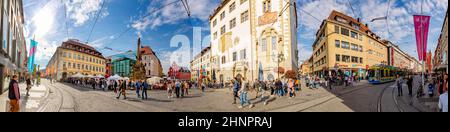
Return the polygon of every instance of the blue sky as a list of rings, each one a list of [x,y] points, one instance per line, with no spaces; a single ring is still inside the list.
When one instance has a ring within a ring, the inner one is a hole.
[[[156,11],[155,10],[176,0],[24,0],[24,5],[26,24],[25,28],[27,38],[35,38],[39,43],[37,57],[37,64],[45,66],[59,45],[68,38],[77,39],[83,42],[87,41],[90,31],[100,10],[100,16],[93,31],[89,44],[96,48],[106,56],[118,53],[103,49],[109,47],[120,51],[135,50],[138,36],[142,37],[143,44],[153,48],[163,63],[163,68],[167,71],[172,53],[180,49],[170,47],[170,40],[177,35],[185,35],[193,44],[193,26],[202,28],[201,33],[202,39],[209,35],[209,28],[208,17],[221,0],[188,0],[192,15],[190,20],[181,3],[179,2]],[[305,59],[313,52],[311,46],[314,40],[314,34],[320,26],[321,20],[325,19],[332,10],[337,10],[355,17],[361,17],[364,23],[374,18],[386,15],[389,0],[297,0],[299,19],[298,35],[301,61]],[[415,49],[414,32],[412,22],[412,15],[419,13],[421,0],[392,0],[390,7],[390,35],[386,31],[386,22],[379,22],[369,23],[370,28],[382,38],[388,38],[394,42],[399,44],[402,49],[412,55],[416,56]],[[424,9],[424,14],[432,16],[429,41],[429,48],[434,50],[448,5],[448,0],[425,0]],[[123,31],[127,32],[118,38]],[[145,14],[151,14],[147,18]]]

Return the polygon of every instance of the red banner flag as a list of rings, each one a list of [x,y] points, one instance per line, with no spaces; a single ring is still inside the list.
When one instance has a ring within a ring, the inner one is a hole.
[[[430,20],[430,16],[418,15],[414,15],[414,24],[416,36],[416,43],[418,55],[420,61],[424,60],[425,62],[427,52],[426,54],[427,47],[428,35]]]

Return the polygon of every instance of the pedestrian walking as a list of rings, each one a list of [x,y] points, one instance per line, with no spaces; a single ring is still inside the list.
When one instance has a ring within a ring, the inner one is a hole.
[[[114,93],[117,94],[118,92],[118,81],[113,81],[114,85],[113,84]]]
[[[346,88],[349,84],[349,79],[347,75],[344,77],[345,85]]]
[[[9,90],[8,95],[10,102],[10,112],[19,112],[20,110],[20,92],[19,85],[17,79],[18,81],[18,76],[14,74],[9,84]]]
[[[407,80],[408,90],[408,94],[411,98],[413,95],[412,91],[413,85],[413,77],[411,76],[409,76]]]
[[[144,79],[142,82],[142,96],[141,96],[143,100],[147,100],[147,95],[148,97],[147,92],[148,88],[149,90],[149,85]]]
[[[295,97],[295,87],[294,80],[293,79],[289,79],[288,83],[288,87],[289,95],[290,98]]]
[[[126,100],[126,92],[127,86],[126,81],[119,81],[120,86],[119,90],[120,92],[116,98],[119,99],[122,94],[124,96],[124,100]]]
[[[280,79],[276,79],[278,80],[275,82],[276,92],[277,90],[278,97],[281,97],[282,95],[281,91],[283,87],[283,85]]]
[[[241,103],[239,107],[238,108],[242,109],[247,103],[251,109],[253,106],[247,98],[248,93],[249,89],[249,87],[247,82],[244,77],[242,81],[242,86],[240,90],[239,89],[240,99],[240,103]]]
[[[179,98],[180,97],[180,93],[181,83],[178,81],[176,81],[175,86],[175,90],[176,98]]]
[[[238,93],[240,89],[240,84],[237,78],[236,77],[233,81],[233,98],[234,102],[231,104],[236,104],[236,98],[240,99],[238,95]]]
[[[169,99],[173,97],[173,93],[172,95],[173,91],[173,87],[171,82],[169,82],[164,85],[166,86],[168,95],[167,95]]]
[[[140,95],[141,84],[138,79],[135,83],[135,86],[137,97],[138,98],[142,97]]]
[[[32,87],[31,79],[29,75],[26,80],[26,86],[27,84],[26,91],[27,89],[26,96],[30,96],[29,92]]]
[[[269,95],[274,96],[275,93],[276,95],[275,89],[276,91],[275,84],[275,83],[272,79],[269,83],[269,87],[271,90],[271,94]]]
[[[185,86],[183,81],[181,81],[180,84],[180,96],[183,97],[184,97],[185,92],[184,89],[185,91]]]
[[[403,78],[401,77],[399,77],[401,76],[397,74],[397,78],[396,83],[398,91],[398,96],[403,96],[403,91],[402,86],[404,82]]]
[[[447,81],[446,84],[443,84],[447,86],[445,89],[444,87],[444,93],[439,96],[439,108],[441,112],[448,112],[448,83]]]
[[[185,95],[188,95],[189,93],[190,86],[188,82],[186,80],[184,83],[184,89]]]
[[[300,78],[296,78],[298,79],[295,79],[295,90],[296,92],[301,91],[301,83]]]
[[[260,85],[258,79],[255,79],[254,83],[253,81],[253,86],[252,87],[256,94],[256,97],[254,98],[258,98],[260,90]]]
[[[201,89],[204,94],[206,87],[206,83],[204,82],[202,82],[201,85]]]

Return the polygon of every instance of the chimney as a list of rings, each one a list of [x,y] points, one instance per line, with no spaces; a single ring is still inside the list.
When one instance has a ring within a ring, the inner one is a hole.
[[[360,22],[360,18],[357,18],[357,21]]]
[[[368,28],[369,28],[368,24],[366,22],[365,26]]]

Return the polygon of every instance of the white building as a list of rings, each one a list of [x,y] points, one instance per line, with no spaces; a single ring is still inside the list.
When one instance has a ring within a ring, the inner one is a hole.
[[[210,18],[211,34],[211,53],[212,71],[216,74],[218,82],[226,82],[236,77],[243,77],[249,80],[253,80],[258,79],[259,68],[263,69],[264,79],[267,80],[275,79],[282,76],[277,74],[277,69],[283,69],[284,72],[289,70],[298,71],[297,28],[297,17],[295,5],[295,0],[223,0],[221,4],[214,11]],[[279,57],[283,61],[277,61]]]

